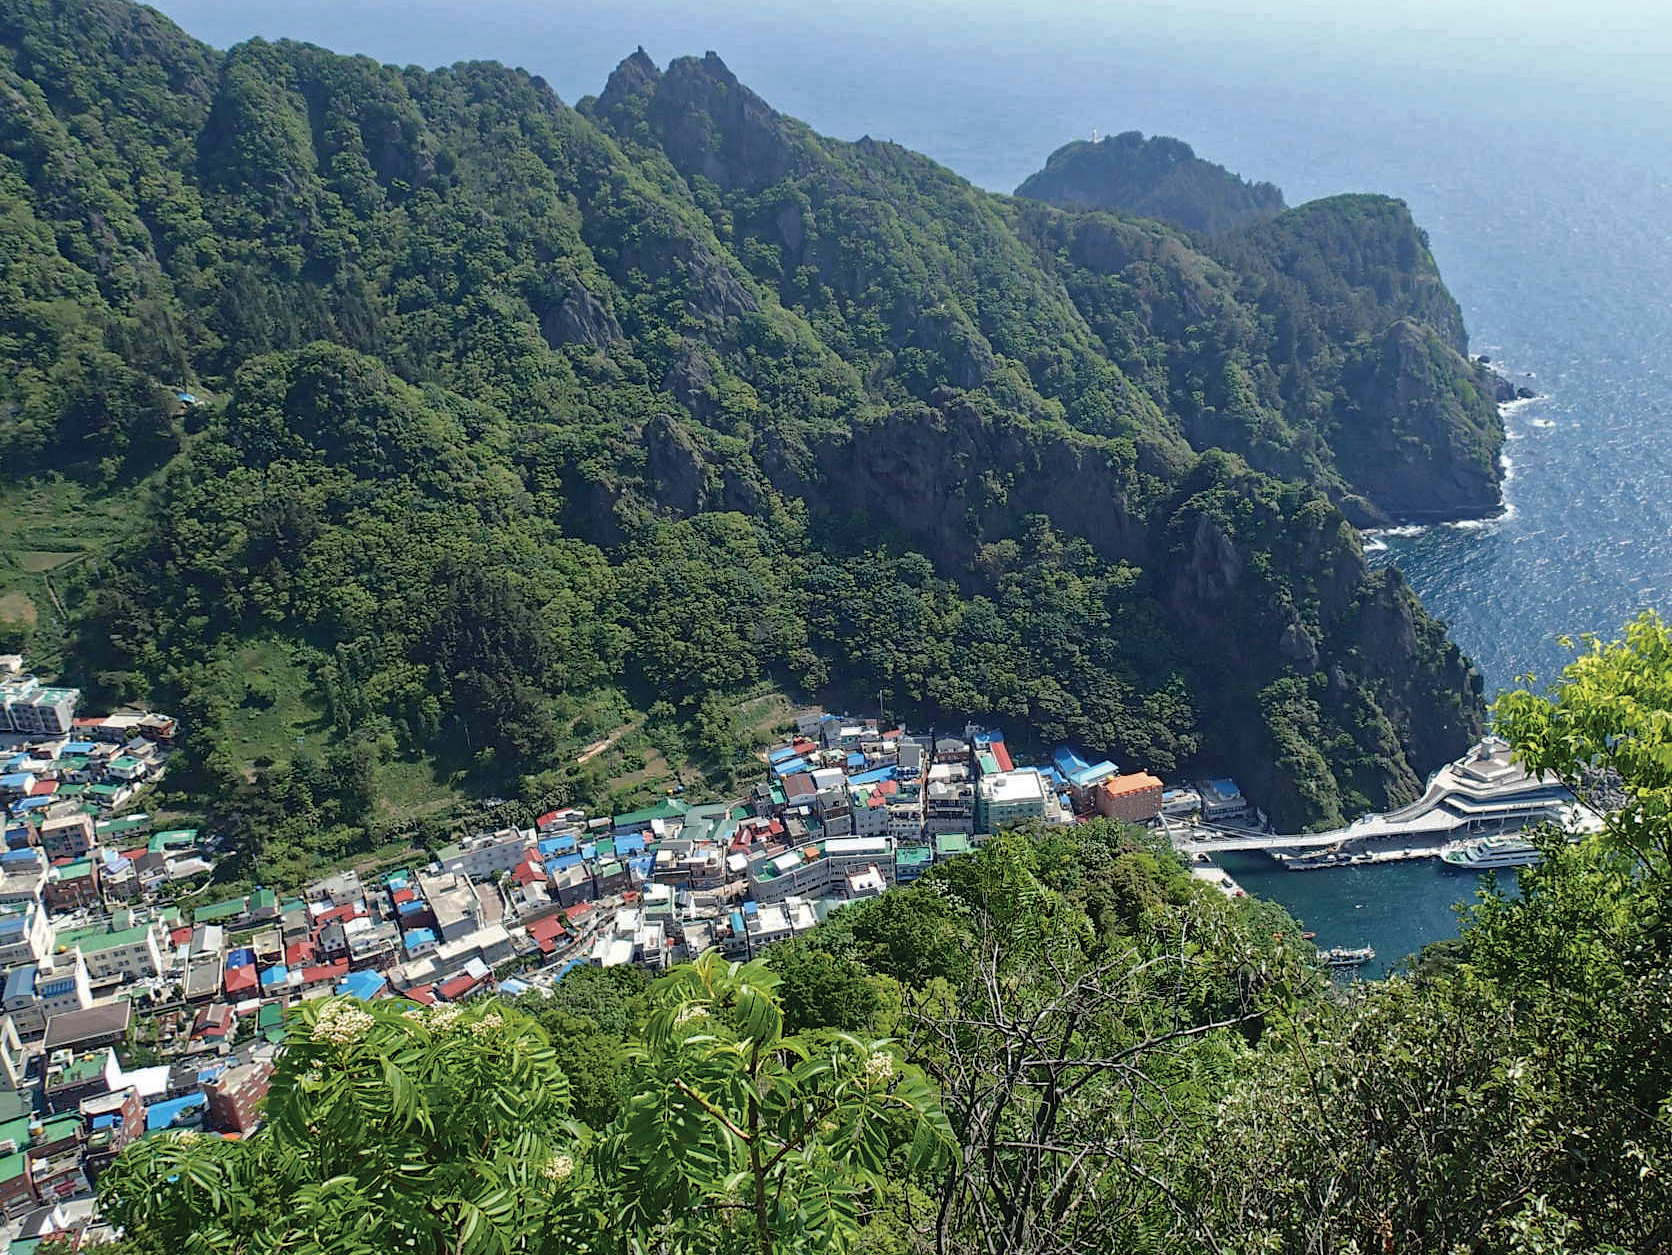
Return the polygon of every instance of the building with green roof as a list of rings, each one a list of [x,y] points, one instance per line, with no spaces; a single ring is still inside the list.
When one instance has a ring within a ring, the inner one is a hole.
[[[147,845],[150,853],[163,853],[170,849],[195,846],[198,840],[198,829],[174,829],[153,834]]]
[[[962,833],[951,832],[936,834],[934,838],[935,861],[939,862],[963,854],[971,852],[973,845],[970,837]]]
[[[102,839],[119,840],[129,835],[150,832],[151,820],[149,816],[141,814],[102,820],[96,823],[95,828],[96,834]],[[89,790],[109,786],[89,786]]]
[[[196,908],[193,912],[193,923],[217,922],[241,916],[248,910],[248,904],[246,898],[238,898]]]
[[[684,817],[690,808],[688,804],[678,799],[668,798],[648,808],[615,816],[612,821],[613,827],[617,829],[645,826],[658,819],[665,820]]]

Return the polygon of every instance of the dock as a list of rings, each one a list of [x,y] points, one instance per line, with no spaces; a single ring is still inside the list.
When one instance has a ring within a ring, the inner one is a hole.
[[[1596,821],[1560,782],[1532,775],[1512,760],[1510,746],[1499,738],[1487,737],[1462,758],[1435,771],[1418,799],[1390,811],[1366,815],[1341,828],[1319,833],[1276,834],[1194,823],[1168,828],[1176,848],[1187,857],[1231,850],[1264,851],[1289,870],[1308,870],[1436,857],[1447,843],[1469,837],[1508,833],[1544,823],[1584,827]]]

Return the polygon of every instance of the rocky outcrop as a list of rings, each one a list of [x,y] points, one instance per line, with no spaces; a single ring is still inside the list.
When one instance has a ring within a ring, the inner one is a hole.
[[[561,296],[555,301],[538,309],[542,334],[553,347],[572,344],[602,349],[624,338],[619,323],[606,305],[578,280],[572,280],[563,288]]]
[[[1018,188],[1015,195],[1067,207],[1097,207],[1165,222],[1196,232],[1211,235],[1233,231],[1274,217],[1286,208],[1281,191],[1270,183],[1250,183],[1221,166],[1198,158],[1188,144],[1170,137],[1147,138],[1134,130],[1094,142],[1076,141],[1052,153],[1044,169],[1027,178]]]
[[[1369,523],[1473,518],[1491,515],[1502,509],[1500,455],[1504,432],[1494,393],[1477,369],[1431,328],[1406,317],[1390,325],[1371,344],[1355,347],[1344,370],[1331,443],[1341,472],[1375,512]]]
[[[1035,428],[986,416],[966,402],[951,400],[941,407],[901,410],[857,429],[849,440],[820,447],[815,470],[819,483],[788,483],[783,487],[808,494],[822,512],[867,516],[906,538],[948,571],[966,571],[981,543],[1017,533],[1028,515],[1046,515],[1059,530],[1085,537],[1105,559],[1144,563],[1150,554],[1147,522],[1130,502],[1137,469],[1108,444],[1059,428]]]

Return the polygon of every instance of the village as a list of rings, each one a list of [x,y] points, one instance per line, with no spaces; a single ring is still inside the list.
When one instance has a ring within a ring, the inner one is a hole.
[[[955,734],[923,734],[812,709],[795,716],[793,733],[762,753],[766,777],[745,798],[696,805],[671,795],[647,808],[610,816],[569,809],[542,814],[532,827],[473,833],[438,851],[429,863],[366,876],[342,869],[286,896],[267,888],[224,900],[179,889],[212,873],[219,842],[188,828],[155,830],[143,797],[164,775],[180,729],[162,714],[78,715],[79,691],[42,685],[16,655],[0,656],[0,804],[6,809],[0,883],[0,1205],[16,1255],[49,1235],[92,1240],[92,1193],[101,1171],[134,1139],[183,1132],[242,1138],[254,1131],[285,1029],[285,1008],[305,999],[342,995],[435,1004],[490,994],[514,998],[549,988],[575,965],[664,967],[714,949],[741,959],[812,928],[842,904],[875,896],[1025,820],[1068,825],[1097,815],[1140,825],[1187,814],[1232,824],[1251,810],[1231,780],[1169,790],[1157,776],[1058,749],[1046,765],[1017,765],[1000,731],[971,726]],[[1226,889],[1210,867],[1197,873]]]

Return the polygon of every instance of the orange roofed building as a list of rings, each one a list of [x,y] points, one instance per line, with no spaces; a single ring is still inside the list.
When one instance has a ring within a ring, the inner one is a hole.
[[[1097,787],[1094,801],[1098,813],[1105,817],[1132,823],[1142,823],[1155,818],[1161,811],[1163,781],[1147,772],[1138,772],[1108,778]]]

